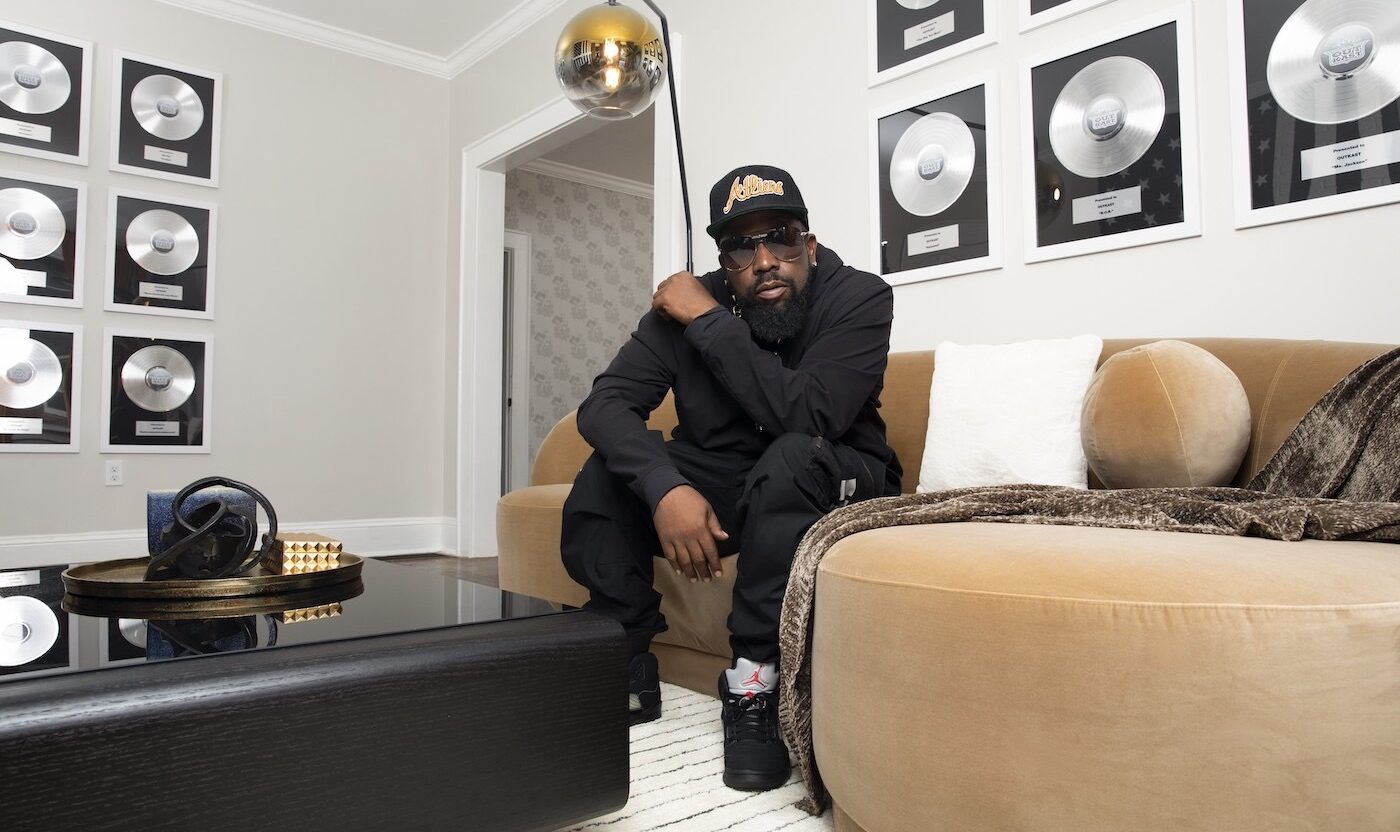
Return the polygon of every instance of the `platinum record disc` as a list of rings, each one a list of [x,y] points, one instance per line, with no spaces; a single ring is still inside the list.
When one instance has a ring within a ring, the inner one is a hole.
[[[44,404],[59,390],[63,379],[62,367],[56,354],[46,345],[30,338],[20,330],[0,330],[0,405],[17,409],[27,409]]]
[[[160,138],[175,141],[184,140],[194,135],[203,124],[205,114],[203,102],[193,88],[181,80],[169,75],[158,74],[145,77],[136,84],[132,92],[130,101],[131,109],[141,126],[148,132]]]
[[[33,115],[46,114],[58,109],[69,99],[72,87],[70,74],[58,58],[38,45],[21,41],[8,41],[0,45],[0,101],[17,111]]]
[[[135,262],[148,272],[161,275],[175,275],[186,271],[196,260],[200,250],[200,242],[196,229],[183,217],[169,210],[156,209],[145,212],[134,218],[128,226],[126,236],[127,251]]]
[[[1289,17],[1273,42],[1267,64],[1267,83],[1278,104],[1295,119],[1316,124],[1336,124],[1358,120],[1378,111],[1400,98],[1400,4],[1393,0],[1308,0]]]
[[[123,389],[132,402],[147,411],[163,413],[179,407],[187,401],[195,388],[194,369],[186,357],[172,348],[161,345],[152,345],[139,350],[130,357],[122,367],[121,378]]]
[[[63,214],[57,204],[40,192],[26,188],[7,188],[0,191],[0,254],[19,260],[33,260],[46,257],[61,246],[67,231]]]
[[[907,9],[916,10],[923,9],[933,5],[939,0],[897,0],[898,4]]]
[[[35,598],[27,596],[0,597],[0,666],[9,667],[22,666],[42,657],[54,646],[59,636],[59,621],[53,610],[47,605]]]
[[[890,162],[889,177],[893,196],[905,211],[918,216],[932,216],[945,210],[959,199],[971,180],[976,157],[973,133],[959,117],[943,112],[923,115],[906,130],[897,143]]]
[[[1056,156],[1072,173],[1089,178],[1105,177],[1121,172],[1138,160],[1153,145],[1165,118],[1165,91],[1156,73],[1145,62],[1126,56],[1112,56],[1093,63],[1078,72],[1062,89],[1052,109],[1049,124],[1049,140]]]
[[[135,619],[121,618],[118,622],[118,629],[125,640],[135,647],[146,648],[147,644],[147,621],[143,619]]]

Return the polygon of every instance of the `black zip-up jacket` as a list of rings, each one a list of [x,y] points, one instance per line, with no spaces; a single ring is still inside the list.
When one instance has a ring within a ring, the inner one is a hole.
[[[897,483],[902,471],[885,437],[885,425],[877,410],[887,361],[893,312],[893,291],[881,278],[845,265],[833,251],[819,246],[816,266],[808,282],[809,308],[806,324],[797,336],[773,347],[756,342],[747,323],[732,313],[733,296],[720,269],[698,278],[721,305],[684,326],[650,311],[643,316],[636,331],[595,383],[576,413],[579,432],[603,457],[609,471],[622,478],[653,512],[665,493],[687,481],[670,462],[660,431],[648,431],[644,421],[673,389],[679,424],[671,436],[709,450],[758,458],[775,437],[792,432],[827,437],[876,458],[886,465],[889,483]]]

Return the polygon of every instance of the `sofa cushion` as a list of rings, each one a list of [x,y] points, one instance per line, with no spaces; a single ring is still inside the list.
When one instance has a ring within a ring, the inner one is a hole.
[[[1400,692],[1400,559],[1396,545],[1310,541],[1296,543],[1181,533],[988,523],[882,528],[854,535],[833,546],[819,569],[812,640],[813,738],[820,769],[836,803],[866,830],[1052,830],[1311,829],[1392,830],[1400,823]],[[871,679],[878,679],[879,707],[871,707]]]
[[[1243,386],[1229,367],[1206,350],[1181,341],[1163,340],[1125,350],[1106,360],[1095,375],[1083,402],[1082,445],[1090,468],[1108,488],[1228,485],[1233,480],[1250,444],[1250,404]]]
[[[936,351],[938,368],[932,379],[929,410],[930,417],[918,484],[919,492],[978,486],[1027,483],[1087,487],[1087,468],[1081,444],[1080,421],[1085,390],[1093,376],[1103,344],[1097,336],[1087,335],[1069,339],[1027,341],[1012,344],[964,346],[944,341]]]

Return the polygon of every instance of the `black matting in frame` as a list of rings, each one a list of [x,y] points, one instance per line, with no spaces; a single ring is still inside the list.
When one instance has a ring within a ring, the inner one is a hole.
[[[68,447],[74,444],[76,427],[74,420],[77,404],[75,362],[77,353],[81,346],[79,334],[68,331],[44,329],[42,324],[27,324],[27,338],[48,348],[58,360],[62,376],[58,389],[45,401],[30,407],[10,407],[0,402],[0,446],[12,448]],[[8,329],[17,322],[0,322],[0,330]],[[9,369],[0,365],[0,376]],[[0,377],[0,387],[8,382]]]
[[[79,188],[38,182],[21,178],[0,176],[0,191],[11,189],[28,189],[43,195],[55,204],[62,213],[66,228],[63,240],[56,249],[44,256],[29,260],[2,255],[15,269],[42,275],[42,279],[30,280],[24,295],[9,295],[0,290],[0,300],[48,299],[66,301],[75,300],[80,274],[77,260],[82,230],[79,225],[83,218],[79,209],[81,200]]]
[[[1078,0],[1029,0],[1029,6],[1031,14],[1039,14],[1065,5],[1074,2]]]
[[[1280,106],[1268,83],[1267,66],[1274,43],[1288,18],[1304,5],[1303,0],[1244,0],[1244,44],[1251,204],[1254,209],[1269,208],[1392,185],[1400,181],[1400,162],[1304,178],[1303,154],[1308,151],[1400,131],[1400,101],[1391,102],[1376,113],[1357,120],[1336,124],[1316,124],[1293,117]],[[1383,44],[1379,48],[1400,49],[1400,44]]]
[[[111,338],[109,376],[109,399],[104,405],[110,409],[106,442],[111,446],[144,447],[197,447],[204,444],[204,425],[206,421],[207,380],[206,363],[208,343],[172,338],[148,337],[113,334]],[[183,355],[193,368],[194,389],[186,400],[174,409],[163,411],[150,410],[135,403],[123,388],[122,371],[128,360],[140,350],[152,346],[165,346]]]
[[[939,0],[924,8],[908,9],[897,0],[867,0],[876,3],[876,70],[882,72],[942,50],[985,33],[986,29],[984,0]]]
[[[1178,61],[1178,22],[1171,22],[1032,68],[1032,93],[1037,235],[1040,248],[1185,222],[1180,79]],[[1104,58],[1121,55],[1136,58],[1149,66],[1161,82],[1166,100],[1166,114],[1158,134],[1146,152],[1124,170],[1108,177],[1088,178],[1071,172],[1056,156],[1049,141],[1049,116],[1062,90],[1079,71]],[[1073,200],[1136,188],[1141,189],[1141,212],[1075,224],[1073,220]]]
[[[213,179],[217,109],[222,104],[216,97],[215,78],[161,66],[122,56],[121,61],[119,97],[113,105],[120,107],[116,161],[125,166],[200,180]],[[187,138],[178,140],[163,138],[143,129],[132,109],[132,96],[137,84],[146,78],[154,75],[168,75],[188,85],[199,98],[204,110],[203,120],[197,131]]]
[[[880,213],[881,275],[888,275],[984,257],[990,255],[987,136],[987,87],[979,85],[881,118],[878,125],[879,153],[879,209]],[[944,210],[931,216],[921,216],[905,210],[894,196],[890,180],[890,166],[896,146],[907,130],[924,116],[941,112],[956,116],[970,129],[975,149],[975,159],[971,178],[960,196]],[[958,243],[955,247],[920,253],[910,253],[910,236],[935,229],[956,227]]]
[[[208,209],[117,194],[115,200],[115,234],[108,244],[112,246],[113,267],[112,300],[119,307],[123,306],[203,312],[209,310],[209,284],[211,213]],[[127,233],[134,219],[150,211],[169,211],[188,222],[198,236],[199,250],[193,263],[183,271],[170,275],[154,273],[139,265],[129,251]]]
[[[70,637],[72,622],[62,608],[62,599],[65,591],[61,576],[65,566],[54,566],[38,569],[0,570],[0,598],[8,599],[26,597],[37,600],[44,611],[33,605],[34,615],[55,620],[57,625],[57,638],[48,649],[36,657],[18,664],[0,663],[0,676],[14,676],[69,668],[76,658],[71,648]],[[33,632],[43,627],[45,622],[29,619],[27,614],[22,622]],[[0,646],[0,656],[6,648]]]
[[[85,66],[87,51],[79,46],[0,25],[0,44],[15,42],[31,44],[49,53],[62,65],[68,76],[70,91],[63,103],[55,109],[45,113],[24,112],[0,101],[0,150],[34,151],[69,158],[63,160],[77,163],[82,159],[85,149],[82,145],[84,120],[88,115],[86,111]],[[17,77],[16,82],[28,88],[34,81],[20,82]],[[33,89],[42,89],[42,83]]]

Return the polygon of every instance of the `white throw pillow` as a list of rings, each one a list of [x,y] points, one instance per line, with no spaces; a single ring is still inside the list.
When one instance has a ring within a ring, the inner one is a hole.
[[[1087,488],[1087,465],[1081,442],[1081,413],[1086,391],[1094,376],[1103,340],[1090,334],[1069,339],[1028,341],[1004,345],[965,346],[946,341],[937,346],[930,398],[930,416],[917,491],[921,492],[986,485],[1039,484]]]

